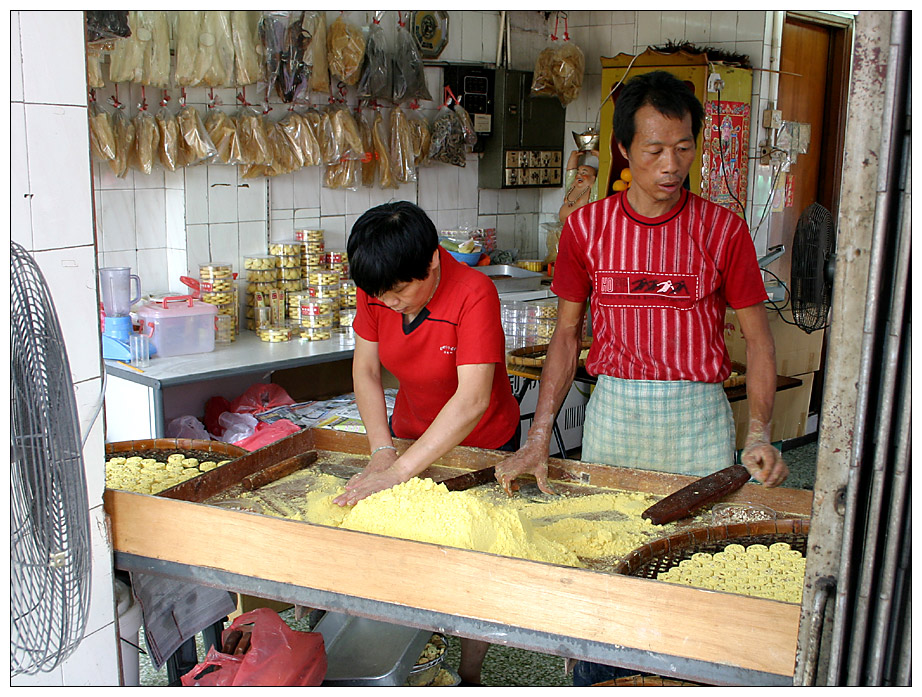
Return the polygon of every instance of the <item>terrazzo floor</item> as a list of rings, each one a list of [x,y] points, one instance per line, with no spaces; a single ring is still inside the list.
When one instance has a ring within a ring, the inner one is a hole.
[[[489,650],[484,662],[482,676],[484,684],[490,686],[506,686],[559,687],[572,685],[572,678],[564,672],[564,658],[494,644]],[[783,457],[791,472],[785,486],[793,488],[812,489],[814,480],[817,445],[815,441],[783,452]],[[168,686],[166,665],[158,671],[154,669],[146,655],[142,653],[139,660],[141,686]],[[460,655],[460,643],[455,637],[448,637],[449,644],[446,664],[456,671]],[[307,631],[311,628],[307,617],[295,620],[293,609],[279,613],[293,629]],[[200,633],[197,637],[198,653],[200,660],[206,656]],[[142,626],[139,644],[142,650],[146,649]]]

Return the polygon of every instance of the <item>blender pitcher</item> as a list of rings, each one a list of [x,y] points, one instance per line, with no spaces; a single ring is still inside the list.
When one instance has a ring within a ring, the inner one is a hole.
[[[99,270],[101,294],[105,313],[107,317],[113,317],[128,316],[131,306],[140,300],[141,293],[139,276],[130,273],[130,267],[104,267]],[[136,295],[132,296],[130,289],[132,279],[136,282]]]

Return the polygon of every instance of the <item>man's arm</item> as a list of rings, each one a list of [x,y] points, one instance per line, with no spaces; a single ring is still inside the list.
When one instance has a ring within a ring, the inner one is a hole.
[[[754,477],[768,487],[778,486],[787,478],[788,470],[779,451],[771,445],[771,422],[777,378],[773,338],[771,334],[766,311],[762,303],[735,310],[746,342],[746,380],[749,409],[749,429],[742,457],[742,463]]]
[[[522,473],[530,473],[534,475],[541,490],[547,493],[554,493],[547,482],[547,463],[550,439],[557,414],[571,387],[578,364],[585,308],[584,304],[559,299],[557,325],[549,345],[542,370],[535,416],[525,444],[516,454],[496,466],[496,478],[509,495],[513,492],[513,481]]]

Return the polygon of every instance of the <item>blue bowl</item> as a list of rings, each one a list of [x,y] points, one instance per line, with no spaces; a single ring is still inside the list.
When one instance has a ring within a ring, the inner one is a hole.
[[[469,253],[468,254],[446,250],[444,250],[457,260],[470,266],[475,266],[483,254],[481,252]]]

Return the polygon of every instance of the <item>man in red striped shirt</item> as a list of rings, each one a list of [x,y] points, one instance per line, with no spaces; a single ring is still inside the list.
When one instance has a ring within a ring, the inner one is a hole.
[[[525,446],[495,469],[498,480],[510,494],[515,477],[531,472],[544,492],[553,492],[547,481],[547,458],[554,419],[571,386],[579,360],[585,302],[589,300],[594,340],[585,367],[599,379],[587,409],[583,435],[582,460],[701,476],[733,464],[735,445],[733,418],[721,384],[730,374],[730,361],[722,334],[726,305],[735,308],[747,345],[747,389],[750,411],[749,435],[741,459],[754,478],[770,487],[783,483],[788,470],[769,438],[776,379],[774,345],[763,303],[767,297],[748,227],[738,216],[689,192],[683,185],[695,157],[696,140],[703,120],[703,107],[687,85],[664,70],[638,76],[626,84],[615,105],[614,132],[620,152],[627,158],[633,178],[629,189],[578,209],[568,217],[561,235],[552,289],[559,297],[557,328],[545,358],[536,414]]]

